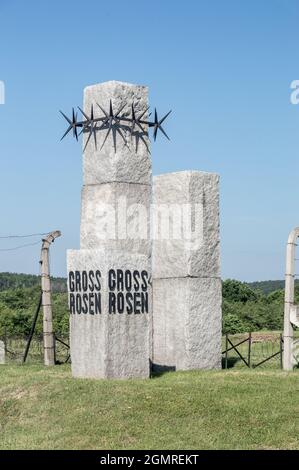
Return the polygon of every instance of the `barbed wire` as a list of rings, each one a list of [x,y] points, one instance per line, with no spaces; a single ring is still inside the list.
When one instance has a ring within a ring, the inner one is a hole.
[[[14,235],[0,236],[0,239],[5,239],[22,238],[28,238],[37,236],[41,236],[49,234],[51,232],[45,232],[43,233],[39,233],[24,235]]]
[[[0,249],[0,252],[4,252],[13,251],[27,247],[33,246],[37,245],[41,243],[40,239],[38,242],[31,243],[27,244],[21,245],[11,248]]]

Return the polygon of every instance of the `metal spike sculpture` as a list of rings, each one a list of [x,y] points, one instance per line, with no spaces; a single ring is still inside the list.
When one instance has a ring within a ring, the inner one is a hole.
[[[105,116],[95,118],[93,105],[92,104],[89,117],[79,106],[78,108],[86,120],[77,121],[77,114],[72,107],[72,119],[68,118],[61,110],[60,112],[67,121],[69,125],[61,140],[72,130],[73,134],[77,141],[80,134],[86,132],[88,135],[84,149],[85,150],[93,135],[95,147],[97,150],[97,139],[96,135],[97,131],[103,130],[107,131],[101,147],[101,150],[105,144],[111,132],[113,136],[114,149],[116,153],[116,137],[118,133],[127,146],[127,141],[122,131],[125,129],[130,130],[131,140],[134,134],[136,141],[135,151],[137,152],[140,139],[148,149],[147,143],[144,137],[148,133],[144,126],[148,126],[149,128],[153,128],[153,133],[154,141],[156,141],[158,130],[160,130],[168,140],[170,140],[163,128],[162,125],[171,112],[170,110],[163,118],[159,119],[156,108],[155,107],[154,121],[151,121],[142,119],[149,109],[149,106],[137,117],[134,103],[131,104],[131,116],[127,117],[121,113],[128,104],[124,104],[115,114],[110,100],[108,113],[100,104],[96,103],[99,108]],[[78,135],[78,128],[82,129]]]

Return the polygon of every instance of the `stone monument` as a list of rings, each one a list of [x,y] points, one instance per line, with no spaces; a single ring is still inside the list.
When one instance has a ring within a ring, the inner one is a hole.
[[[83,184],[81,200],[80,250],[69,250],[67,255],[70,320],[70,340],[72,372],[75,377],[119,378],[149,377],[151,364],[158,369],[188,369],[219,368],[221,364],[221,298],[218,175],[197,171],[187,171],[156,176],[152,187],[151,163],[149,150],[148,127],[152,127],[155,140],[159,129],[168,139],[162,125],[169,113],[159,119],[155,108],[153,120],[147,121],[148,105],[147,87],[113,81],[86,87],[84,94],[84,110],[79,109],[86,120],[79,121],[73,108],[72,119],[63,114],[69,125],[64,136],[72,130],[75,138],[80,127],[83,134]]]
[[[146,116],[148,99],[147,87],[112,81],[84,88],[84,115],[92,122],[93,117],[109,114],[110,122],[83,127],[83,181],[81,211],[80,250],[68,250],[67,256],[70,321],[70,345],[73,377],[111,378],[150,377],[150,327],[152,307],[151,273],[150,210],[152,177],[147,130],[142,133],[139,128],[134,130],[129,126],[119,124],[117,118],[121,109],[122,116],[132,113],[131,102],[136,114]]]
[[[221,364],[221,289],[220,266],[219,209],[219,200],[218,175],[196,171],[181,172],[165,174],[154,177],[153,192],[154,213],[153,221],[153,365],[158,369],[188,369],[219,368]]]

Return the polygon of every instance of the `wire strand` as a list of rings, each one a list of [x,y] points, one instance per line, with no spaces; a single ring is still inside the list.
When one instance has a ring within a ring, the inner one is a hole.
[[[37,236],[41,236],[49,234],[51,232],[45,232],[43,233],[39,233],[24,235],[16,235],[0,236],[0,239],[4,239],[21,238],[28,238]]]
[[[14,251],[19,249],[27,247],[34,246],[41,243],[41,241],[38,241],[38,242],[27,244],[21,245],[16,247],[4,249],[0,249],[0,252]]]

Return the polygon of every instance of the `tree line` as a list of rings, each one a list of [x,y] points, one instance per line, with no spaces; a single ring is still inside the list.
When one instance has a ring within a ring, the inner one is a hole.
[[[273,290],[273,286],[282,281],[267,281],[249,284],[235,280],[229,279],[222,282],[223,304],[223,332],[231,334],[263,330],[283,330],[283,312],[284,292],[283,288]],[[29,335],[32,319],[39,301],[40,291],[40,276],[10,273],[0,273],[0,336],[4,336],[5,332],[8,336]],[[68,335],[69,319],[65,278],[52,278],[53,293],[52,297],[54,330],[59,335],[64,336]],[[38,334],[42,334],[42,314],[40,313],[36,328]],[[299,284],[295,289],[296,300],[299,304]]]

